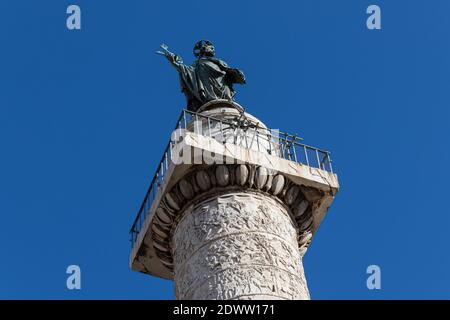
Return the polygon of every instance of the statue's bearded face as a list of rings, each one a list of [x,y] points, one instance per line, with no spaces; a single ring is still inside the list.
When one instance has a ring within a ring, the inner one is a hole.
[[[204,44],[201,49],[201,56],[206,56],[213,57],[215,54],[215,49],[213,45],[211,44]]]

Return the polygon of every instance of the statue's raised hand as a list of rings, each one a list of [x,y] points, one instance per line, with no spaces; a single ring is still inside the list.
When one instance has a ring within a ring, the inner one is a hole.
[[[183,63],[181,56],[177,55],[173,53],[168,50],[168,46],[165,44],[161,44],[160,47],[163,51],[156,51],[157,54],[163,55],[173,64],[179,64]]]

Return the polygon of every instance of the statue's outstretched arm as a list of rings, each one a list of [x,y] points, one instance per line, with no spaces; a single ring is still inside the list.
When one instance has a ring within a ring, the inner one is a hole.
[[[173,53],[168,50],[168,46],[164,44],[161,44],[160,46],[163,51],[156,51],[157,54],[164,55],[173,66],[174,66],[178,71],[183,62],[181,56],[177,55]]]

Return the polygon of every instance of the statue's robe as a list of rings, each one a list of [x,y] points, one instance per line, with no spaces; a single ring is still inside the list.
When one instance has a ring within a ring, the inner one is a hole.
[[[245,75],[238,69],[230,68],[224,61],[211,57],[201,57],[191,66],[180,64],[176,66],[180,76],[182,91],[185,95],[187,100],[187,106],[188,110],[195,111],[201,106],[207,102],[213,100],[222,99],[233,100],[234,93],[233,86],[234,83],[245,84]]]

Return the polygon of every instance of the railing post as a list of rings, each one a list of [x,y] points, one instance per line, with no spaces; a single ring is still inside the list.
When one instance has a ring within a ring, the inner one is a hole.
[[[223,125],[222,121],[219,121],[220,128],[222,137],[222,143],[225,144],[226,142],[226,140],[223,129]]]
[[[257,131],[255,131],[256,133],[257,145],[258,151],[260,151],[259,138],[259,133],[258,128],[254,129]]]
[[[167,171],[169,167],[168,162],[168,152],[170,151],[167,151],[165,155],[165,159],[166,171]]]
[[[194,129],[194,133],[199,134],[201,133],[197,132],[196,133],[196,129],[198,132],[198,127],[197,129],[198,123],[198,116],[199,115],[195,114]]]
[[[207,119],[208,123],[209,137],[212,138],[211,127],[210,123],[210,119],[208,116]]]
[[[319,156],[318,149],[315,149],[317,161],[318,161],[318,167],[320,170],[321,166]]]
[[[249,149],[248,139],[247,132],[249,131],[245,131],[244,133],[243,131],[243,138],[245,141],[245,145],[246,149]]]
[[[309,160],[307,152],[307,149],[305,145],[303,145],[304,150],[305,154],[305,157],[307,166],[309,166]]]
[[[292,146],[294,155],[295,162],[299,162],[297,160],[297,157],[295,147],[296,147],[295,140],[292,142]]]
[[[323,154],[322,160],[320,162],[320,169],[322,170],[326,170],[325,167],[325,162],[327,158],[326,155],[327,154],[321,151],[321,153],[320,151],[321,155]]]
[[[288,139],[288,137],[286,133],[284,139],[287,152],[287,156],[288,160],[292,161],[291,160],[291,157],[290,146],[287,139]]]
[[[333,173],[332,162],[331,158],[329,154],[329,152],[327,152],[327,156],[329,164],[330,172]]]

